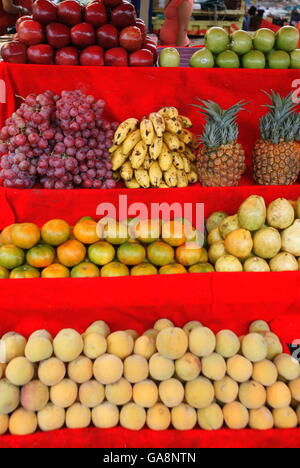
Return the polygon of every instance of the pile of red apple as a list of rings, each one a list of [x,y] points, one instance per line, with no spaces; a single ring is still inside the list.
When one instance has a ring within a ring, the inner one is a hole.
[[[14,63],[48,64],[65,65],[103,66],[153,66],[157,59],[156,46],[147,33],[144,21],[136,17],[136,12],[133,5],[123,0],[94,0],[85,7],[75,0],[65,0],[57,5],[48,0],[36,0],[33,4],[33,16],[22,16],[16,23],[17,32],[12,42],[5,44],[0,51],[4,61]]]

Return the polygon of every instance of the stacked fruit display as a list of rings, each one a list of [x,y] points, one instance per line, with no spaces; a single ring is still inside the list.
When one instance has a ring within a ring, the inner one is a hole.
[[[221,330],[216,334],[196,320],[186,323],[183,328],[176,327],[169,319],[160,319],[140,337],[135,330],[118,331],[111,333],[109,326],[101,320],[94,322],[81,336],[75,329],[63,329],[54,338],[45,330],[35,331],[27,340],[20,334],[13,332],[6,333],[2,338],[5,360],[0,366],[0,434],[10,433],[16,435],[32,434],[37,430],[50,431],[62,428],[85,428],[91,425],[104,429],[112,428],[119,424],[124,428],[137,431],[145,426],[156,431],[166,430],[171,426],[177,430],[191,430],[198,424],[202,430],[217,430],[225,426],[231,429],[242,429],[248,427],[258,430],[265,430],[273,428],[296,428],[300,422],[300,363],[288,354],[284,353],[279,338],[272,332],[266,322],[259,320],[250,325],[249,333],[241,337],[229,330]]]
[[[263,198],[254,194],[243,202],[236,214],[230,216],[223,212],[216,212],[210,215],[206,221],[207,240],[201,232],[194,229],[188,220],[183,221],[178,219],[171,221],[136,219],[117,222],[111,219],[105,218],[98,223],[90,218],[82,218],[72,229],[65,221],[57,219],[49,221],[40,229],[35,224],[29,223],[10,225],[2,231],[0,239],[0,278],[66,278],[129,276],[213,272],[243,272],[296,271],[300,270],[300,198],[297,202],[280,198],[271,202],[267,208]]]
[[[87,188],[112,188],[116,186],[113,174],[108,150],[111,146],[114,133],[119,123],[111,123],[103,119],[103,114],[105,103],[102,99],[97,100],[91,95],[86,95],[78,90],[73,91],[62,91],[61,95],[57,95],[49,90],[37,95],[29,94],[20,107],[6,122],[0,133],[0,176],[4,187],[17,188],[31,188],[38,180],[46,189],[70,189],[78,187]]]
[[[153,40],[148,36],[144,21],[136,17],[136,11],[132,4],[122,0],[109,0],[93,1],[85,7],[75,0],[65,0],[57,5],[49,0],[36,0],[33,4],[33,13],[32,17],[25,16],[19,19],[16,25],[17,33],[13,41],[3,46],[1,52],[3,60],[12,63],[51,64],[64,65],[105,66],[153,66],[156,60],[156,46]]]
[[[254,35],[242,30],[236,31],[230,35],[226,30],[220,27],[212,27],[206,32],[205,39],[205,47],[200,49],[193,54],[190,60],[190,66],[198,68],[211,68],[215,67],[226,68],[237,68],[260,69],[268,68],[273,69],[286,69],[290,68],[299,69],[300,65],[299,32],[297,28],[290,26],[284,26],[278,30],[276,34],[270,29],[262,28],[256,31]],[[180,67],[180,54],[176,48],[166,48],[161,52],[159,60],[160,66],[167,67]]]
[[[198,181],[197,169],[194,163],[196,159],[195,150],[197,146],[196,138],[190,130],[192,123],[188,117],[181,116],[175,107],[166,107],[155,113],[151,113],[148,118],[144,118],[141,122],[133,118],[128,119],[121,124],[115,133],[112,146],[110,150],[112,154],[112,168],[116,175],[124,180],[127,188],[141,188],[157,187],[161,188],[176,187],[185,187]]]

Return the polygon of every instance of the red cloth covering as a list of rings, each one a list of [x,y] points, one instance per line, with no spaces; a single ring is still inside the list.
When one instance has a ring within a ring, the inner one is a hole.
[[[179,326],[192,319],[199,319],[216,332],[223,328],[229,328],[239,334],[245,334],[251,321],[260,318],[267,320],[275,333],[279,335],[287,351],[286,344],[300,337],[300,274],[296,272],[284,273],[218,273],[168,276],[89,279],[62,279],[0,280],[0,335],[12,329],[27,335],[36,329],[45,328],[54,333],[64,327],[72,327],[81,332],[93,321],[99,319],[107,320],[113,330],[135,328],[140,332],[150,327],[157,318],[170,317]],[[141,117],[163,106],[176,104],[182,112],[194,119],[196,132],[200,130],[202,121],[191,104],[198,97],[216,100],[225,107],[243,98],[253,100],[249,106],[251,113],[241,113],[241,138],[250,160],[253,144],[258,135],[258,118],[265,111],[258,105],[266,101],[260,89],[272,89],[285,93],[289,92],[298,74],[296,70],[253,70],[127,69],[70,67],[20,66],[1,63],[0,68],[0,79],[4,79],[7,87],[7,106],[1,106],[2,120],[15,109],[15,94],[23,96],[49,88],[55,91],[77,87],[107,100],[108,116],[121,120],[131,116]],[[232,214],[246,197],[254,193],[263,195],[267,203],[280,196],[296,200],[300,194],[299,186],[283,187],[252,187],[247,176],[239,188],[202,188],[198,185],[184,189],[128,190],[124,189],[80,191],[14,190],[0,189],[0,229],[13,222],[32,221],[40,225],[52,218],[64,218],[72,224],[81,216],[94,216],[99,202],[108,201],[117,204],[119,195],[128,195],[128,203],[144,201],[149,208],[151,202],[205,203],[205,216],[218,209]],[[135,433],[119,428],[104,431],[91,428],[84,430],[63,430],[23,437],[0,436],[0,447],[247,447],[300,447],[300,430],[274,430],[265,432],[221,430],[213,433],[196,430],[181,433],[173,430],[157,433],[146,429]]]

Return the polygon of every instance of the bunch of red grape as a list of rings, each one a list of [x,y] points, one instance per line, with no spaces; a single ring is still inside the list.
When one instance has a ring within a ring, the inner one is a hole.
[[[112,143],[113,136],[118,124],[105,121],[102,117],[105,105],[103,100],[96,101],[94,97],[77,91],[63,91],[60,97],[49,90],[38,95],[30,94],[24,101],[19,109],[6,122],[0,133],[0,176],[5,187],[30,188],[39,180],[46,189],[70,189],[78,187],[89,188],[113,188],[117,185],[113,177],[112,167],[108,150]]]

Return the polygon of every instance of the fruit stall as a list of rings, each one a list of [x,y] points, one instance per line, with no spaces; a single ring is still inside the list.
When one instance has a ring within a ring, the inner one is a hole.
[[[85,23],[79,23],[83,11],[73,6],[70,25],[69,0],[52,9],[47,0],[37,0],[34,19],[19,21],[18,36],[3,49],[0,65],[0,233],[0,294],[1,298],[0,343],[0,447],[103,447],[110,448],[163,447],[300,447],[299,285],[300,237],[300,164],[299,143],[300,135],[298,53],[293,29],[288,47],[280,34],[276,39],[288,67],[261,69],[272,62],[257,39],[254,52],[263,55],[263,64],[239,69],[239,57],[250,53],[247,41],[228,51],[228,32],[217,30],[222,45],[217,46],[210,33],[206,37],[206,49],[213,58],[208,68],[196,57],[190,67],[156,66],[156,47],[142,36],[143,25],[137,21],[133,31],[119,33],[125,16],[132,21],[133,9],[117,0],[106,0],[105,4],[116,9],[109,21],[102,4],[92,3],[85,10]],[[238,55],[233,67],[213,68],[216,55],[224,53],[224,36],[226,51]],[[44,2],[48,4],[47,19],[42,17]],[[58,13],[61,22],[53,23]]]

